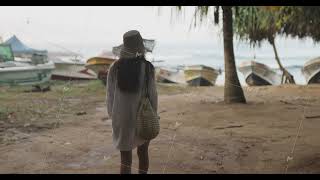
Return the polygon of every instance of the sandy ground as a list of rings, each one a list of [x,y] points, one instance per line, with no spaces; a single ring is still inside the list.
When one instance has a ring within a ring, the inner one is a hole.
[[[159,110],[161,118],[161,133],[150,145],[150,174],[179,173],[286,173],[320,173],[320,143],[319,139],[320,115],[320,86],[296,86],[290,85],[275,87],[245,87],[244,89],[248,104],[227,105],[223,103],[223,87],[213,87],[189,88],[163,85],[159,85]],[[0,93],[1,112],[0,121],[0,173],[119,173],[119,153],[112,146],[111,122],[106,112],[103,86],[89,84],[55,86],[52,91],[44,93],[24,93],[20,91],[1,88]],[[133,173],[137,173],[137,156],[134,152],[133,161]]]

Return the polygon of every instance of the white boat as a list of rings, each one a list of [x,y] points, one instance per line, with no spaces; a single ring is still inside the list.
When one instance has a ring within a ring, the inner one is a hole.
[[[49,86],[49,81],[51,77],[52,71],[55,68],[53,62],[47,61],[44,55],[33,54],[32,59],[25,59],[15,60],[12,50],[10,45],[5,45],[1,44],[0,47],[0,85],[29,85],[36,86],[41,88],[45,88]]]
[[[194,65],[190,66],[187,66],[178,68],[174,70],[168,68],[158,67],[156,69],[156,78],[157,82],[168,83],[172,83],[183,84],[193,86],[211,86],[215,85],[216,80],[219,74],[219,71],[210,67],[202,65]]]
[[[182,84],[186,84],[184,71],[179,69],[175,70],[170,69],[161,67],[156,67],[155,70],[156,77],[156,81],[162,83],[171,83]]]
[[[308,85],[309,84],[320,83],[320,57],[319,57],[317,58],[316,58],[306,62],[303,67],[302,70],[302,72],[306,79]]]
[[[240,64],[238,70],[244,75],[246,83],[250,86],[273,85],[280,85],[282,76],[276,72],[266,65],[264,64],[253,61],[247,61]]]
[[[56,68],[55,69],[52,73],[52,80],[93,80],[97,79],[97,74],[93,71],[85,67],[85,62],[83,62],[79,59],[74,56],[69,56],[66,55],[62,56],[50,56],[50,60],[54,62]]]
[[[217,78],[219,74],[219,71],[215,69],[208,66],[200,65],[190,65],[192,66],[187,66],[184,68],[185,80],[190,86],[214,86]]]

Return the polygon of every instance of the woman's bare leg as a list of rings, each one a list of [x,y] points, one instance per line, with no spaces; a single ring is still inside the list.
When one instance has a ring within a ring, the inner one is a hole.
[[[139,174],[147,174],[149,166],[148,148],[150,142],[150,141],[147,142],[137,148],[137,152],[139,160]]]
[[[120,174],[131,174],[132,157],[132,151],[121,151],[121,161]]]

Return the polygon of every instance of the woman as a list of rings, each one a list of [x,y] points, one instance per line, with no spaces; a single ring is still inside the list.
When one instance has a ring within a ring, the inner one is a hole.
[[[137,152],[139,160],[139,174],[147,173],[149,167],[148,148],[150,142],[140,138],[135,134],[136,126],[136,120],[138,108],[143,93],[143,89],[145,86],[145,78],[148,78],[147,90],[148,90],[152,107],[157,113],[157,92],[155,82],[154,66],[150,62],[146,61],[144,56],[145,50],[142,37],[138,31],[133,30],[124,34],[123,39],[123,46],[120,53],[120,59],[112,64],[109,70],[107,81],[107,105],[108,113],[112,119],[113,137],[113,143],[118,150],[120,150],[121,156],[121,163],[120,174],[131,174],[132,154],[132,150],[137,147]]]

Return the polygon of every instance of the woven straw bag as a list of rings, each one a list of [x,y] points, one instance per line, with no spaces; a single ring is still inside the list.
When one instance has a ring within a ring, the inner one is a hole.
[[[139,137],[145,140],[151,140],[157,137],[158,133],[159,135],[160,127],[159,120],[160,118],[155,111],[152,106],[149,97],[148,89],[147,84],[148,86],[148,74],[149,76],[147,64],[146,65],[146,73],[145,78],[146,76],[145,84],[143,90],[143,94],[138,110],[137,117],[137,121],[136,132]]]

